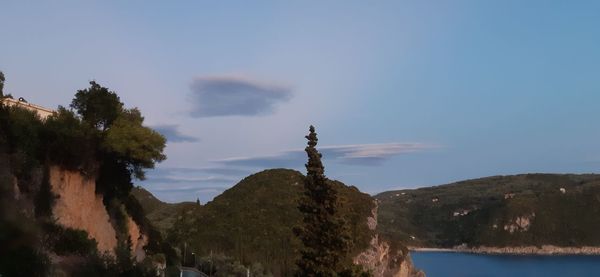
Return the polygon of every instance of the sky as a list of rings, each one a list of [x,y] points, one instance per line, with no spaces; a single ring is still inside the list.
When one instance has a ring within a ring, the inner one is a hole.
[[[135,181],[166,202],[195,201],[207,202],[250,174],[269,168],[285,167],[304,171],[306,136],[310,124],[316,127],[327,176],[372,194],[388,190],[436,185],[479,177],[525,173],[591,173],[600,171],[600,35],[600,1],[459,1],[103,1],[4,1],[0,10],[0,69],[6,74],[6,92],[46,107],[68,106],[76,91],[87,87],[92,79],[118,93],[127,107],[138,107],[146,118],[145,124],[163,133],[168,139],[166,150],[168,159],[149,172],[147,181]]]

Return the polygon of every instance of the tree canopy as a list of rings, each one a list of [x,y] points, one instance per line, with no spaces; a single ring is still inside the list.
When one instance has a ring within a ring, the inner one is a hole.
[[[82,90],[78,90],[69,107],[74,108],[84,121],[99,129],[106,130],[119,116],[122,112],[123,108],[123,104],[120,100],[119,96],[114,92],[105,87],[103,87],[94,81],[90,81],[90,87]]]
[[[135,177],[140,179],[144,179],[144,168],[153,168],[155,163],[162,161],[167,157],[162,153],[165,146],[166,140],[161,134],[149,128],[142,125],[144,119],[138,108],[124,110],[116,119],[106,133],[103,143],[103,149],[113,153],[122,160],[129,164]]]
[[[98,130],[99,151],[97,159],[104,163],[122,164],[126,169],[120,170],[129,172],[139,179],[144,179],[144,169],[154,167],[155,163],[167,159],[163,152],[167,140],[161,134],[143,125],[144,118],[138,108],[126,109],[117,94],[91,80],[89,88],[78,90],[70,106],[80,115],[83,123]]]

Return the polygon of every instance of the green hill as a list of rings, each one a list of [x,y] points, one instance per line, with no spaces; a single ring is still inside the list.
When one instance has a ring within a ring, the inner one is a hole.
[[[142,207],[148,219],[157,228],[164,234],[166,233],[168,229],[172,228],[177,216],[184,211],[193,211],[200,208],[198,204],[191,202],[174,203],[174,204],[162,202],[151,194],[150,192],[138,186],[132,189],[131,193],[138,201]]]
[[[575,175],[528,174],[512,176],[499,176],[466,181],[440,186],[416,189],[384,192],[374,197],[379,201],[379,232],[390,239],[402,242],[410,246],[449,247],[464,244],[471,246],[524,246],[549,244],[560,246],[600,246],[600,236],[596,233],[600,228],[600,175]]]
[[[259,263],[276,276],[291,276],[294,269],[300,243],[293,233],[293,227],[300,225],[301,215],[297,208],[297,203],[303,191],[304,176],[299,172],[286,169],[273,169],[260,172],[245,178],[236,185],[206,204],[195,209],[184,209],[176,215],[171,216],[177,220],[169,231],[169,240],[182,247],[185,241],[188,250],[203,255],[208,255],[212,252],[227,255],[246,264]],[[373,200],[369,195],[362,193],[355,187],[348,187],[340,182],[332,181],[339,191],[344,217],[352,225],[351,232],[355,242],[353,250],[349,255],[354,255],[367,247],[372,233],[368,228],[366,220],[374,206]],[[155,201],[146,201],[148,205],[156,207],[149,217],[157,211],[164,210],[163,205]]]

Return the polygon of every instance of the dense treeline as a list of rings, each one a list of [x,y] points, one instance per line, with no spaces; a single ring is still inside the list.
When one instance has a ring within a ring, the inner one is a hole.
[[[130,252],[131,242],[127,236],[125,214],[130,215],[149,237],[149,244],[145,250],[152,256],[163,256],[173,266],[177,255],[145,218],[143,211],[136,199],[130,196],[133,178],[144,179],[144,170],[167,158],[163,153],[165,138],[155,131],[143,125],[144,119],[137,108],[126,109],[116,93],[92,81],[89,88],[77,91],[69,109],[62,107],[45,119],[41,119],[36,112],[14,106],[0,105],[0,246],[0,276],[45,276],[55,270],[48,258],[49,253],[80,256],[84,265],[80,268],[94,269],[85,276],[141,276],[152,271],[151,267],[134,264]],[[48,180],[48,169],[50,165],[57,165],[66,169],[80,171],[83,175],[96,179],[97,193],[103,195],[104,202],[118,233],[118,245],[115,258],[98,253],[95,241],[89,240],[86,232],[61,227],[53,223],[51,212],[53,203],[56,196],[52,194]],[[0,97],[4,97],[4,75],[0,73]]]

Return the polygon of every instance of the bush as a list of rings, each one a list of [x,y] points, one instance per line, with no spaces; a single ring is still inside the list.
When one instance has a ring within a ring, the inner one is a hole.
[[[68,228],[52,223],[44,223],[43,226],[47,247],[57,254],[60,255],[71,255],[88,256],[97,253],[97,243],[95,239],[90,239],[87,232],[83,230]]]
[[[93,239],[88,238],[88,235],[86,231],[67,228],[63,232],[59,238],[54,248],[55,253],[61,255],[68,254],[72,254],[85,255],[97,252],[97,242]]]

